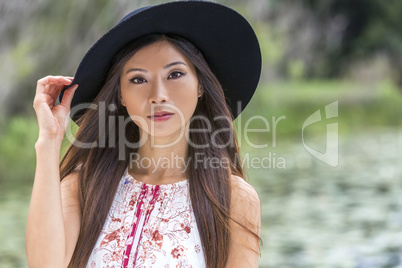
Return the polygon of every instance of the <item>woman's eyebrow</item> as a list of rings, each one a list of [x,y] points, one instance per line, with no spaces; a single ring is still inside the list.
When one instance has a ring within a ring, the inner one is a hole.
[[[172,66],[180,64],[187,66],[184,62],[180,61],[177,61],[170,63],[164,66],[163,69],[166,69]],[[138,71],[147,73],[147,70],[139,68],[133,68],[129,69],[126,73],[127,74],[130,72],[134,71]]]
[[[178,64],[182,64],[186,66],[187,66],[184,62],[180,61],[177,61],[173,62],[164,66],[163,69],[166,69],[170,67]]]

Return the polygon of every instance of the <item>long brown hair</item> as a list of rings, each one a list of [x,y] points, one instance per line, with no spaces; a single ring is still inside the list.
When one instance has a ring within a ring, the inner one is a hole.
[[[120,103],[120,74],[125,63],[140,49],[157,41],[164,40],[175,46],[194,64],[203,93],[199,99],[193,116],[204,116],[210,119],[220,116],[226,120],[209,120],[210,126],[203,120],[191,120],[190,129],[201,129],[210,128],[211,132],[190,132],[189,139],[195,144],[210,145],[206,148],[199,148],[192,146],[188,146],[189,167],[186,171],[191,201],[204,252],[204,256],[207,267],[224,267],[228,258],[229,243],[232,233],[229,226],[231,197],[231,174],[245,178],[240,158],[237,140],[232,124],[233,117],[226,103],[222,87],[201,53],[194,45],[185,39],[172,34],[153,34],[134,40],[121,49],[114,57],[103,87],[93,103],[105,107],[115,107],[115,109],[103,109],[104,115],[100,115],[100,109],[89,109],[77,122],[80,127],[72,144],[66,152],[60,164],[61,181],[70,173],[77,171],[79,180],[78,186],[81,221],[79,237],[69,267],[85,267],[105,222],[120,180],[129,163],[129,154],[139,149],[119,143],[119,139],[123,138],[133,144],[139,141],[139,128],[132,120],[128,120],[123,131],[100,131],[99,126],[100,120],[104,120],[106,129],[115,130],[118,117],[130,118],[127,111]],[[216,158],[229,160],[229,168],[201,168],[195,163],[196,155],[201,153],[204,159]],[[262,242],[261,238],[255,233],[245,226],[233,219],[237,223],[251,233]],[[212,146],[212,139],[219,145],[224,145],[231,141],[229,146]],[[79,142],[93,145],[86,148],[79,147]],[[99,146],[101,141],[107,140],[110,146]],[[123,149],[124,154],[123,161],[120,154]],[[260,253],[246,245],[256,253]],[[217,131],[224,129],[230,131]]]

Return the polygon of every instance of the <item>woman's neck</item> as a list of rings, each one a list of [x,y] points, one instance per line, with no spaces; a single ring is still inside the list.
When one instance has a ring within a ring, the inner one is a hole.
[[[144,144],[141,144],[137,152],[130,155],[129,168],[129,173],[138,180],[148,183],[155,184],[164,184],[182,180],[186,178],[186,170],[188,167],[187,155],[188,147],[188,132],[186,132],[181,135],[173,135],[161,137],[148,136]]]

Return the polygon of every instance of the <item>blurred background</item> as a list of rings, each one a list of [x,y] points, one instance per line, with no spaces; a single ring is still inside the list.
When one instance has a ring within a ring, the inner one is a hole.
[[[258,191],[262,204],[262,235],[263,243],[259,267],[324,267],[377,268],[402,267],[402,156],[401,108],[402,100],[402,0],[356,0],[223,0],[218,1],[235,9],[249,20],[259,38],[263,55],[263,71],[260,83],[255,95],[241,116],[235,122],[247,173],[246,179]],[[35,170],[35,154],[34,145],[39,135],[35,113],[32,107],[37,80],[47,75],[73,75],[81,59],[93,43],[130,11],[139,7],[169,1],[81,0],[15,0],[0,2],[0,244],[0,267],[27,267],[25,252],[25,228]]]

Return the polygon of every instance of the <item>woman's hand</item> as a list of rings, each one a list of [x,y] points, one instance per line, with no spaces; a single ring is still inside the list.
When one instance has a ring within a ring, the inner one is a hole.
[[[70,116],[70,106],[74,93],[78,86],[77,84],[65,90],[62,101],[61,101],[60,105],[55,106],[55,102],[61,91],[64,87],[70,85],[74,77],[58,76],[47,76],[37,81],[36,95],[32,104],[37,116],[39,128],[39,138],[51,139],[55,139],[61,143],[64,136],[64,133],[68,125]]]

